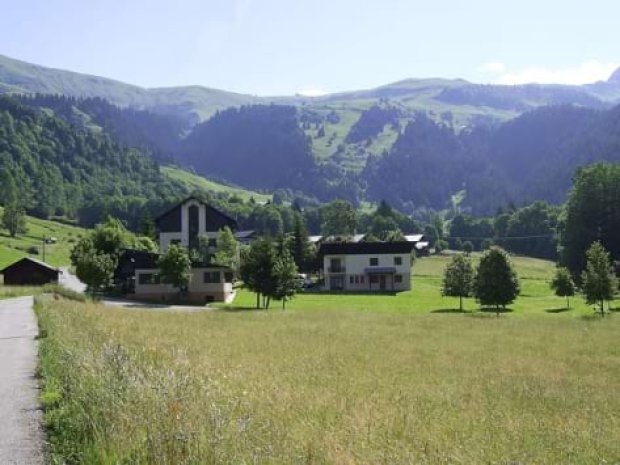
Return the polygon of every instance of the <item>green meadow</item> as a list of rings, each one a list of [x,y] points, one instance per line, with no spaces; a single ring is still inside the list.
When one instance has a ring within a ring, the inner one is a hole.
[[[554,264],[540,260],[515,258],[524,293],[507,314],[480,313],[473,301],[467,301],[467,313],[454,313],[457,301],[439,296],[440,275],[448,257],[420,258],[414,266],[413,291],[392,296],[305,294],[294,299],[285,312],[276,305],[269,311],[251,310],[255,296],[242,290],[233,305],[197,313],[176,313],[113,308],[97,304],[47,298],[36,303],[40,326],[42,396],[53,464],[217,464],[221,463],[310,464],[571,464],[616,463],[620,458],[620,399],[614,387],[620,385],[619,315],[614,312],[599,318],[577,296],[573,301],[574,310],[564,311],[564,299],[551,296],[547,286]]]
[[[272,195],[257,192],[216,182],[205,178],[201,176],[182,169],[170,166],[162,166],[160,169],[162,173],[172,180],[190,188],[203,190],[215,193],[223,193],[231,195],[235,195],[246,202],[251,198],[258,202],[267,202],[272,200]]]
[[[57,241],[55,244],[45,244],[45,261],[53,266],[68,266],[70,262],[70,252],[75,243],[86,230],[79,227],[54,221],[40,219],[28,216],[26,220],[28,232],[11,238],[6,230],[0,228],[0,270],[24,256],[31,256],[39,260],[43,260],[43,238],[48,237],[55,237]],[[3,210],[0,206],[0,215]],[[32,253],[36,249],[36,253]]]

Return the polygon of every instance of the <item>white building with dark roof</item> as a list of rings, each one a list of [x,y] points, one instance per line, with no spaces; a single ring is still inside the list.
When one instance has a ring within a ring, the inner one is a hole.
[[[415,243],[404,241],[399,242],[351,242],[325,243],[321,244],[318,253],[322,260],[325,283],[325,290],[334,291],[377,292],[394,292],[411,290],[411,258]]]

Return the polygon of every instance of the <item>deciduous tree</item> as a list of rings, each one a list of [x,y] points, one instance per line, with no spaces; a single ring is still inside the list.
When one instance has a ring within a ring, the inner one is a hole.
[[[473,289],[474,271],[470,259],[461,254],[453,255],[452,261],[445,267],[441,292],[445,296],[459,297],[459,309],[463,312],[463,297],[471,297]]]
[[[517,274],[512,265],[509,257],[505,251],[497,247],[493,247],[484,253],[477,268],[476,275],[474,281],[474,293],[479,302],[484,306],[495,306],[498,317],[500,306],[504,308],[508,304],[512,303],[520,293],[520,286]]]
[[[566,309],[570,308],[570,297],[575,296],[575,286],[569,271],[563,267],[558,267],[555,272],[554,276],[550,284],[551,289],[553,290],[558,297],[566,297]]]
[[[180,245],[172,244],[168,248],[164,254],[159,258],[158,263],[160,270],[161,281],[165,283],[170,284],[181,292],[187,289],[191,278],[191,261],[187,249]]]

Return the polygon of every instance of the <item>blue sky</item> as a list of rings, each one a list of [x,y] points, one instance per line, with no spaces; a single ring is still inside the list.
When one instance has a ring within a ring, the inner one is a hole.
[[[620,2],[616,0],[509,0],[147,0],[0,0],[0,54],[39,64],[113,78],[147,87],[196,84],[258,95],[309,94],[368,88],[410,77],[460,77],[477,82],[517,83],[528,82],[584,83],[606,78],[620,63]]]

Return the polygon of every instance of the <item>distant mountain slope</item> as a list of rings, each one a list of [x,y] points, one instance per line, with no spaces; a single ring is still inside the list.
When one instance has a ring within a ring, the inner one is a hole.
[[[78,97],[99,97],[119,106],[127,106],[139,109],[146,109],[157,112],[174,114],[194,123],[209,117],[217,110],[262,101],[257,97],[198,86],[148,89],[106,78],[39,66],[0,55],[0,92],[55,94]]]
[[[367,107],[383,99],[390,99],[411,110],[440,113],[450,111],[454,113],[458,121],[467,122],[477,115],[487,115],[502,121],[526,110],[543,105],[566,103],[588,106],[599,106],[606,102],[616,102],[620,97],[620,73],[618,72],[607,82],[583,86],[536,85],[516,86],[482,86],[458,79],[409,79],[389,84],[372,89],[338,93],[313,98],[300,96],[258,97],[199,86],[192,86],[148,89],[106,78],[39,66],[0,55],[0,92],[12,92],[58,94],[80,97],[101,97],[114,104],[180,116],[193,124],[208,118],[218,110],[249,104],[262,103],[276,103],[294,105],[325,106],[349,108],[353,105]],[[507,110],[514,113],[500,113]]]

